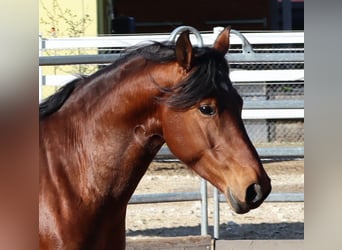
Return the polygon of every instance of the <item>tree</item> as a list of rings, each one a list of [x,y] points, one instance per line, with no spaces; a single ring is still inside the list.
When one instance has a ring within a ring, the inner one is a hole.
[[[51,10],[45,5],[43,0],[40,0],[40,3],[46,15],[46,18],[42,17],[40,19],[41,24],[49,25],[50,27],[55,29],[55,36],[60,36],[79,37],[84,35],[86,30],[93,20],[91,18],[89,14],[85,14],[84,16],[80,17],[76,14],[74,14],[72,10],[67,8],[62,8],[58,1],[59,0],[52,0],[52,8]]]
[[[81,17],[73,12],[71,9],[65,8],[62,7],[58,0],[52,0],[51,7],[46,5],[44,0],[40,0],[40,3],[45,15],[40,18],[40,23],[49,28],[50,29],[46,31],[53,37],[79,37],[84,36],[86,30],[93,21],[89,14],[85,14]],[[95,66],[85,65],[77,65],[73,66],[54,66],[54,73],[57,74],[59,72],[75,74],[89,74],[93,72],[96,68]],[[44,52],[48,55],[74,55],[89,54],[88,50],[78,48],[80,49],[68,50],[57,50],[46,52]]]

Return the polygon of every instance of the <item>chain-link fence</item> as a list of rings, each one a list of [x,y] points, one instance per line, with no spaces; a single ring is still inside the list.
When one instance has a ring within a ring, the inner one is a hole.
[[[254,144],[259,147],[266,146],[303,146],[304,142],[304,118],[290,119],[271,119],[245,120],[246,129]],[[295,81],[291,80],[287,81],[269,80],[253,82],[232,82],[243,98],[245,102],[275,101],[279,100],[289,104],[300,101],[304,102],[304,78]],[[304,62],[279,63],[265,62],[249,63],[240,62],[230,64],[230,68],[231,72],[238,71],[258,71],[261,73],[270,70],[286,70],[290,77],[292,70],[304,70]],[[287,53],[304,53],[304,44],[287,44],[267,45],[260,44],[252,46],[255,53],[283,53],[285,58]],[[241,46],[237,45],[231,47],[230,53],[241,53]]]
[[[297,145],[303,145],[304,141],[304,118],[298,119],[276,119],[254,120],[245,120],[246,129],[254,144],[261,146],[267,144]],[[237,84],[235,86],[238,91],[242,96],[245,101],[250,100],[256,101],[261,100],[287,100],[290,102],[294,100],[304,100],[304,82],[300,83],[280,83],[248,84],[241,85]]]

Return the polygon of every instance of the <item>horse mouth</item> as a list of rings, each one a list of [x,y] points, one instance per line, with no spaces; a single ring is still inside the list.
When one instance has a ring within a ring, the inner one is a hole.
[[[243,214],[249,212],[251,208],[250,207],[247,203],[239,201],[234,195],[231,191],[229,188],[226,196],[230,204],[234,211],[238,214]]]

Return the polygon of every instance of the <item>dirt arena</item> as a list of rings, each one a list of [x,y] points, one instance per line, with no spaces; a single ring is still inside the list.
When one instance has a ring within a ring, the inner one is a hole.
[[[235,214],[231,209],[227,203],[220,203],[220,239],[304,239],[304,202],[267,202],[262,204],[259,208],[243,215]],[[190,202],[182,202],[128,205],[126,224],[127,232],[127,236],[134,238],[200,235],[201,206],[200,201],[194,201]],[[199,191],[200,187],[200,179],[196,174],[189,170],[181,163],[175,163],[154,162],[149,168],[134,194],[160,193],[167,192],[188,192]],[[287,161],[264,163],[264,166],[272,181],[272,192],[304,192],[304,160],[298,160],[296,161]],[[208,207],[209,221],[209,234],[213,235],[213,210],[212,187],[208,183],[208,190],[209,202]]]

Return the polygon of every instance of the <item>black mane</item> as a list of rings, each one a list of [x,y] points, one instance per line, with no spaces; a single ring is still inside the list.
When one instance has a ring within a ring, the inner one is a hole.
[[[191,71],[188,77],[183,81],[169,89],[166,89],[166,92],[172,92],[171,96],[165,102],[174,109],[183,110],[188,109],[205,98],[214,97],[218,100],[219,104],[225,101],[228,93],[233,88],[230,80],[228,76],[229,74],[229,70],[227,62],[222,54],[214,49],[206,48],[198,48],[195,52],[193,69]]]
[[[186,110],[205,98],[212,97],[216,97],[219,102],[223,102],[227,95],[233,87],[229,77],[229,69],[228,64],[223,54],[212,48],[206,47],[193,47],[194,59],[193,67],[188,77],[182,82],[170,88],[160,88],[167,96],[166,98],[162,98],[170,107],[179,110]],[[175,44],[160,43],[156,42],[145,47],[136,48],[132,47],[132,54],[141,55],[147,60],[154,61],[161,63],[168,62],[176,60],[175,51]]]
[[[172,108],[182,110],[187,109],[207,97],[223,97],[233,87],[228,77],[229,69],[226,61],[224,57],[220,52],[208,47],[194,47],[194,60],[193,67],[187,79],[170,88],[161,88],[161,91],[167,95],[164,101]],[[175,44],[167,42],[163,43],[156,42],[143,46],[137,46],[127,49],[122,57],[109,66],[101,70],[86,78],[84,77],[77,78],[64,86],[62,88],[39,105],[39,117],[42,119],[57,111],[64,103],[72,93],[78,84],[101,74],[105,74],[109,72],[114,68],[138,56],[142,57],[147,60],[161,63],[165,63],[176,60],[175,51]]]
[[[212,48],[206,47],[194,47],[194,59],[193,68],[187,78],[182,82],[170,88],[160,88],[167,96],[166,98],[160,98],[164,101],[172,108],[179,110],[186,110],[205,98],[212,97],[216,97],[220,103],[227,97],[227,93],[230,92],[233,87],[229,77],[229,69],[228,64],[223,54]],[[132,54],[143,56],[146,60],[155,61],[161,63],[168,62],[176,60],[175,51],[175,44],[160,43],[156,42],[146,47],[132,47]]]
[[[80,77],[73,80],[62,87],[54,94],[49,97],[41,103],[40,102],[39,109],[39,118],[42,119],[48,116],[56,111],[61,107],[71,94],[77,85],[83,79]]]

